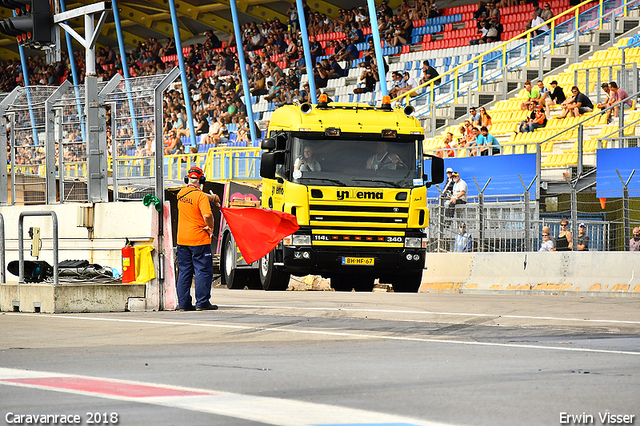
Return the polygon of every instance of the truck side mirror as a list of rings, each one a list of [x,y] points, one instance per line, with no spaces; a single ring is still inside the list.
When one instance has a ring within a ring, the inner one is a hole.
[[[431,166],[431,172],[430,179],[428,175],[423,175],[423,179],[428,187],[434,184],[438,184],[444,182],[444,160],[439,157],[430,155],[426,155],[425,158],[430,160]]]
[[[274,139],[272,138],[266,138],[262,140],[261,145],[261,149],[269,151],[275,149],[276,145],[276,143]]]
[[[284,152],[266,152],[261,155],[260,173],[260,177],[268,179],[274,179],[276,176],[276,165],[284,163]]]

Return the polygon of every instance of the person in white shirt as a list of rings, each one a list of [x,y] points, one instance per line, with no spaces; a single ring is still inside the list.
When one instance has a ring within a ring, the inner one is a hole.
[[[454,212],[455,206],[458,205],[466,204],[467,200],[467,195],[468,187],[465,181],[461,179],[458,172],[453,172],[452,176],[454,183],[453,190],[451,198],[447,201],[445,203],[446,210],[445,215],[448,217],[454,217]]]
[[[534,28],[544,23],[545,21],[535,10],[533,11],[532,12],[532,19],[530,22],[528,30],[529,29]],[[540,35],[547,31],[549,31],[550,28],[546,24],[534,31],[535,35]]]
[[[406,85],[405,90],[405,91],[409,91],[414,89],[418,87],[418,85],[419,85],[415,79],[411,77],[410,73],[406,70],[403,75],[403,81],[404,79]],[[417,92],[413,91],[410,95],[411,96],[417,96]]]

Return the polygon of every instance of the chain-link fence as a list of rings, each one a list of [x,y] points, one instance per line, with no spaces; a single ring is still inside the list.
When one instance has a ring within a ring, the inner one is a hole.
[[[56,87],[44,86],[29,86],[20,89],[17,96],[6,112],[8,118],[9,142],[11,173],[11,195],[13,203],[34,204],[39,204],[46,201],[46,194],[45,177],[46,173],[45,118],[45,101],[55,91]]]
[[[593,251],[623,251],[628,249],[633,228],[640,226],[640,197],[637,191],[624,190],[622,182],[619,191],[606,198],[597,198],[595,192],[582,193],[571,186],[567,185],[567,191],[555,194],[546,193],[540,202],[531,201],[527,210],[524,194],[512,196],[494,197],[488,201],[478,197],[469,197],[468,202],[451,208],[447,207],[447,197],[432,198],[427,201],[430,212],[429,233],[430,239],[429,252],[471,251],[476,252],[519,252],[538,251],[542,243],[542,229],[549,226],[551,237],[558,237],[561,231],[560,224],[561,220],[567,220],[574,240],[583,232],[589,237],[588,250]],[[585,225],[581,232],[579,224]],[[469,235],[461,239],[465,233]]]

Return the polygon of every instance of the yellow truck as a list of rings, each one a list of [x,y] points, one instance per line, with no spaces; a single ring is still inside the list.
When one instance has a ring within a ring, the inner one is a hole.
[[[376,277],[383,283],[391,283],[395,292],[416,292],[420,289],[428,238],[429,211],[426,205],[428,186],[444,181],[444,161],[440,158],[423,154],[424,130],[412,113],[412,108],[392,108],[387,96],[379,107],[363,104],[327,103],[325,95],[321,95],[318,104],[286,105],[276,110],[272,115],[267,138],[263,140],[260,173],[262,180],[261,207],[295,214],[300,228],[295,234],[284,238],[274,250],[253,265],[246,265],[231,257],[238,254],[235,249],[222,250],[223,278],[229,288],[244,288],[247,270],[257,267],[261,285],[264,290],[286,290],[291,275],[317,274],[331,279],[332,288],[339,291],[372,291]],[[231,248],[232,237],[227,240]]]

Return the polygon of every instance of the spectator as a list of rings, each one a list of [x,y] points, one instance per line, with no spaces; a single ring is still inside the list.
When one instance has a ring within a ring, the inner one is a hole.
[[[469,110],[470,115],[470,119],[469,120],[472,126],[479,126],[481,122],[482,118],[480,113],[478,113],[477,108],[472,106]],[[465,125],[466,127],[466,123],[465,121]]]
[[[586,224],[584,223],[580,223],[579,226],[579,234],[576,238],[576,243],[578,252],[579,251],[589,251],[589,241],[590,241],[589,237],[586,232]]]
[[[540,96],[537,87],[535,88],[532,87],[532,83],[530,81],[526,81],[524,86],[525,92],[525,96],[526,100],[521,104],[521,111],[533,110],[533,106],[537,103]]]
[[[624,109],[632,109],[633,103],[631,99],[626,91],[618,87],[616,82],[612,81],[609,84],[611,91],[613,92],[612,97],[612,105],[614,105],[614,117],[618,118],[619,112],[620,104],[622,104]],[[609,123],[611,120],[611,110],[609,109],[607,119]]]
[[[492,122],[491,117],[486,111],[485,107],[480,107],[479,110],[480,117],[481,117],[479,125],[482,127],[485,127],[490,130],[492,125]]]
[[[446,211],[445,215],[448,217],[453,217],[456,205],[466,204],[467,200],[467,185],[465,181],[461,179],[458,172],[453,172],[452,176],[454,181],[454,185],[451,198],[445,202]]]
[[[539,15],[537,11],[531,11],[531,17],[532,17],[531,21],[527,24],[526,28],[527,30],[538,27],[539,25],[543,25],[532,32],[537,36],[549,31],[548,25],[544,24],[545,20]]]
[[[453,134],[449,132],[445,135],[445,137],[443,141],[443,145],[439,148],[443,150],[437,153],[438,156],[442,158],[449,157],[454,157],[454,153],[453,149],[451,149],[453,145]]]
[[[329,59],[330,66],[329,70],[330,74],[329,78],[333,79],[335,78],[339,78],[345,76],[345,71],[340,65],[336,59],[336,58],[333,54]]]
[[[609,83],[605,82],[601,85],[605,97],[603,102],[596,104],[596,108],[603,110],[607,108],[612,104],[611,100],[612,98],[612,94],[609,85]]]
[[[164,149],[164,155],[170,155],[179,154],[184,152],[184,148],[180,138],[176,134],[175,132],[172,132],[165,148]]]
[[[418,83],[411,77],[409,72],[405,71],[403,74],[403,81],[405,82],[405,86],[402,93],[405,93],[417,88],[418,87]],[[410,93],[411,98],[412,97],[417,96],[417,93],[418,92],[414,91]]]
[[[376,83],[378,80],[378,75],[377,70],[374,70],[372,66],[368,66],[365,70],[360,78],[360,83],[364,83],[364,87],[359,87],[354,89],[354,94],[358,94],[362,93],[373,92],[375,89]]]
[[[553,18],[554,14],[551,9],[551,7],[549,3],[545,3],[543,10],[540,16],[545,22]]]
[[[445,183],[444,188],[442,192],[443,197],[448,198],[452,195],[453,191],[453,188],[455,183],[453,179],[453,169],[449,167],[446,170],[447,179]]]
[[[564,111],[563,111],[562,115],[558,118],[562,119],[570,114],[574,117],[578,117],[584,113],[592,111],[593,105],[590,99],[584,94],[580,92],[578,86],[573,86],[571,90],[572,91],[573,97],[567,100],[561,105]]]
[[[550,111],[550,106],[555,105],[560,105],[565,102],[566,98],[562,88],[558,84],[557,80],[553,80],[550,84],[551,88],[549,95],[545,99],[545,103],[547,120],[551,118]]]
[[[480,33],[480,38],[470,40],[470,45],[477,45],[486,43],[487,38],[488,40],[488,35],[490,30],[489,23],[487,20],[482,20],[484,21],[479,22],[480,27],[478,30],[479,35]],[[497,32],[494,28],[494,38],[496,34],[497,36]]]
[[[479,148],[481,156],[486,156],[490,154],[492,155],[496,155],[500,154],[500,145],[495,136],[491,135],[486,127],[480,127],[480,135],[477,140],[477,145],[481,148]]]
[[[431,66],[428,60],[424,60],[423,63],[422,73],[422,77],[419,82],[420,86],[421,85],[439,76],[439,74],[436,69]],[[441,83],[441,78],[435,80],[434,85],[435,87]]]
[[[457,252],[470,252],[472,248],[472,240],[471,236],[466,229],[466,225],[463,221],[459,226],[459,233],[456,235],[454,251]]]
[[[537,84],[538,94],[539,92],[538,104],[543,107],[545,106],[547,97],[549,96],[550,92],[548,88],[544,86],[544,84],[543,80],[538,80]]]
[[[542,230],[542,237],[543,241],[539,250],[539,252],[546,252],[555,251],[555,245],[553,240],[551,236],[551,231],[549,227],[545,226]]]
[[[633,235],[629,242],[629,251],[636,252],[640,252],[640,227],[635,227],[633,230]]]
[[[568,220],[562,219],[560,223],[561,228],[559,236],[556,238],[554,251],[570,251],[573,249],[572,234],[568,227]]]
[[[547,122],[546,114],[545,114],[541,105],[536,105],[533,114],[532,112],[533,117],[529,119],[528,124],[523,130],[523,132],[533,132],[538,129],[546,126]]]
[[[392,87],[390,91],[389,90],[389,95],[393,98],[397,97],[402,93],[402,89],[406,88],[406,82],[402,77],[401,73],[397,71],[393,71],[391,75],[392,81]]]

